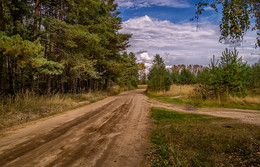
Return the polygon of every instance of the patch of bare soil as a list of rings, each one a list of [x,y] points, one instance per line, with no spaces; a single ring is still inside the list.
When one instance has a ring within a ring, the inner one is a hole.
[[[149,99],[148,102],[150,105],[150,107],[154,107],[165,108],[170,110],[181,111],[179,112],[193,113],[209,115],[221,117],[238,119],[239,120],[243,122],[258,125],[260,125],[260,111],[256,110],[233,109],[221,108],[200,108],[189,106],[175,104],[171,104]]]
[[[44,119],[20,126],[8,131],[2,132],[0,139],[0,166],[11,166],[15,167],[20,166],[63,166],[82,166],[86,167],[103,166],[110,167],[135,166],[144,166],[144,155],[149,152],[149,142],[150,120],[148,100],[144,94],[144,90],[136,90],[123,93],[117,96],[111,97],[93,104],[45,119]]]

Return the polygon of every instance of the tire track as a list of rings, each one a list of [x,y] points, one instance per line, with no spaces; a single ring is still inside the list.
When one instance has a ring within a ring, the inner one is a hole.
[[[17,129],[17,134],[15,131],[9,134],[12,139],[9,143],[6,137],[0,140],[5,142],[0,143],[0,149],[2,148],[0,155],[0,166],[6,167],[29,166],[42,166],[47,167],[60,166],[64,167],[69,166],[85,166],[83,167],[102,166],[110,167],[119,166],[138,166],[142,160],[146,150],[143,149],[146,142],[143,136],[147,134],[147,121],[149,112],[143,90],[136,90],[123,93],[117,96],[106,99],[95,104],[90,105],[72,112],[65,113],[62,115],[39,122],[38,121],[31,134],[30,126],[27,126],[22,129]],[[55,122],[52,120],[59,120],[58,124],[50,125],[53,129],[48,132],[48,122]],[[36,127],[45,127],[44,133],[38,133],[41,129]],[[16,140],[12,136],[21,136],[23,138]],[[74,119],[66,123],[66,119],[70,119],[70,115]],[[5,150],[4,143],[11,144]],[[27,132],[25,137],[20,132]],[[82,116],[81,112],[85,112]],[[116,162],[114,158],[118,159]]]
[[[16,146],[15,147],[14,149],[10,150],[6,150],[4,154],[0,155],[0,162],[1,166],[3,166],[8,163],[15,159],[19,158],[20,156],[24,155],[33,150],[43,145],[48,143],[61,136],[68,132],[68,130],[88,120],[92,117],[98,114],[108,107],[112,105],[118,99],[116,99],[111,102],[105,105],[99,109],[86,114],[78,118],[63,125],[52,130],[52,131],[45,135],[38,137],[34,138],[33,141],[27,141]]]
[[[72,150],[66,151],[68,152],[63,152],[62,155],[59,155],[59,158],[54,161],[47,166],[51,167],[55,165],[60,166],[68,167],[70,166],[80,159],[84,159],[90,163],[91,159],[95,158],[100,151],[104,151],[105,145],[109,144],[109,140],[107,136],[109,134],[116,133],[116,124],[121,121],[121,116],[127,113],[133,100],[132,98],[129,103],[125,103],[123,104],[116,109],[112,111],[110,117],[106,120],[107,121],[98,128],[93,129],[89,128],[86,130],[90,130],[91,136],[85,136],[78,141],[79,145]],[[84,143],[83,145],[80,143]]]

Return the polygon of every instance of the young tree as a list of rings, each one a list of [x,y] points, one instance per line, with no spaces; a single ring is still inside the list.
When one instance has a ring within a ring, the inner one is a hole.
[[[249,87],[252,88],[260,88],[260,60],[259,58],[258,62],[253,65],[252,66],[250,69],[250,74],[251,74],[249,78]]]
[[[171,79],[173,84],[180,84],[180,75],[178,71],[172,71],[171,75]]]
[[[148,90],[153,91],[168,91],[170,88],[172,82],[171,81],[170,73],[166,68],[162,58],[158,54],[154,57],[153,64],[153,65],[148,75]]]
[[[198,84],[207,84],[210,76],[210,72],[209,68],[205,68],[201,71],[198,71],[198,73],[196,77],[196,80]]]
[[[209,70],[205,70],[199,75],[200,77],[200,83],[202,83],[208,85],[207,90],[208,88],[207,92],[211,92],[213,91],[216,98],[220,100],[223,97],[230,96],[228,95],[237,96],[246,96],[246,89],[248,86],[249,67],[242,61],[242,57],[238,57],[238,53],[236,50],[232,51],[226,49],[222,54],[221,58],[220,56],[220,61],[216,61],[215,57],[213,56]]]
[[[185,68],[181,71],[179,78],[179,83],[183,85],[186,84],[195,84],[196,80],[195,75],[189,70]]]
[[[233,52],[227,49],[223,52],[221,57],[220,60],[219,68],[220,72],[220,83],[223,87],[226,95],[230,95],[228,94],[239,96],[245,96],[246,94],[246,89],[248,85],[248,67],[245,62],[244,64],[242,58],[243,57],[238,57],[238,52],[235,48]]]

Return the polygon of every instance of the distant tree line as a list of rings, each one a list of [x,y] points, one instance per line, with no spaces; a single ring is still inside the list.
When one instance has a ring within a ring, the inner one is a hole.
[[[218,60],[214,55],[209,66],[208,67],[204,67],[200,65],[175,65],[170,69],[166,69],[162,59],[158,54],[154,58],[153,65],[148,75],[148,90],[153,91],[165,91],[169,90],[171,83],[179,85],[192,84],[196,84],[200,86],[198,90],[201,95],[203,99],[212,98],[218,98],[225,97],[229,95],[242,97],[246,96],[246,89],[260,88],[260,60],[256,63],[251,66],[241,60],[243,58],[238,56],[239,52],[235,49],[231,51],[227,49],[222,53],[222,55]]]
[[[135,55],[124,52],[128,46],[128,41],[131,35],[127,34],[121,34],[118,32],[121,28],[122,21],[116,9],[117,5],[113,0],[23,0],[0,0],[0,94],[9,94],[14,95],[19,92],[23,92],[27,90],[33,91],[40,94],[53,93],[78,93],[83,91],[100,90],[106,89],[116,84],[123,86],[137,86],[138,72]]]

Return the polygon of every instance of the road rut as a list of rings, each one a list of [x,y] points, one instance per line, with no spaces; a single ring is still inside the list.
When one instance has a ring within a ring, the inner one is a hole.
[[[18,128],[8,132],[3,133],[0,139],[0,166],[11,166],[9,167],[26,166],[30,167],[33,166],[85,166],[87,167],[104,166],[108,167],[113,166],[144,166],[143,156],[149,151],[149,134],[150,124],[149,107],[147,103],[147,98],[144,94],[144,90],[136,90],[123,93],[117,96],[111,97],[91,105],[84,107],[47,119],[35,122],[33,124]]]
[[[149,135],[151,131],[150,107],[159,107],[184,112],[202,114],[232,118],[248,123],[260,125],[260,111],[233,109],[215,109],[199,108],[174,104],[169,104],[149,99],[145,95],[145,90],[135,90],[122,93],[116,96],[110,97],[96,103],[54,116],[23,125],[7,131],[0,133],[0,166],[11,167],[23,166],[28,167],[36,166],[43,167],[75,167],[79,166],[90,167],[127,167],[148,166],[147,161],[144,160],[145,155],[149,153]]]

